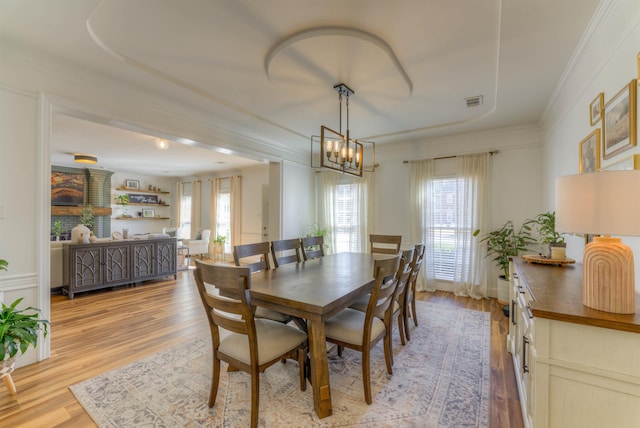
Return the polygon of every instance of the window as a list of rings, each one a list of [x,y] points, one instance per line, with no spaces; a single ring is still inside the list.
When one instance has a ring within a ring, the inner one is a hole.
[[[183,183],[183,186],[180,203],[180,226],[178,236],[181,238],[191,238],[191,219],[192,201],[191,190],[192,188],[191,183]]]
[[[336,191],[336,211],[334,229],[336,247],[336,252],[357,252],[361,250],[361,244],[360,227],[361,217],[359,207],[361,206],[360,199],[359,184],[353,183],[348,184],[338,184]]]
[[[433,189],[431,202],[434,214],[433,223],[434,246],[433,259],[435,275],[435,279],[453,281],[454,246],[455,240],[454,241],[455,213],[456,209],[454,201],[456,184],[455,178],[442,178],[432,180]]]
[[[226,238],[223,250],[226,254],[231,252],[231,217],[230,194],[229,189],[221,191],[218,195],[216,214],[216,235],[212,238],[216,238],[220,235],[227,237]]]

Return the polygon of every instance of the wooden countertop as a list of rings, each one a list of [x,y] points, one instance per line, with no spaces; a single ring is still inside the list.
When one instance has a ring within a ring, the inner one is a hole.
[[[636,314],[615,314],[592,309],[582,304],[582,264],[563,266],[546,265],[530,263],[520,258],[514,258],[514,264],[522,285],[528,289],[533,299],[531,303],[532,314],[536,317],[631,332],[640,333],[640,295],[636,292]]]

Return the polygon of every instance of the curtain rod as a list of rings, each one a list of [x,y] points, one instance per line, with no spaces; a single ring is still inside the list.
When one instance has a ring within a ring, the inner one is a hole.
[[[459,156],[465,156],[463,155],[451,155],[449,156],[445,156],[433,158],[417,159],[414,160],[439,160],[455,158]],[[495,153],[496,154],[500,152],[497,150],[493,150],[488,152],[492,157]],[[403,160],[403,164],[406,164],[410,162],[412,162],[408,160]]]

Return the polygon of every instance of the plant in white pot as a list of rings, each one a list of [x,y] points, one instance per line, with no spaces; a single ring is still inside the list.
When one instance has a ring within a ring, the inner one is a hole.
[[[21,310],[16,308],[24,298],[19,298],[8,306],[2,303],[2,309],[0,312],[0,375],[4,380],[11,393],[15,393],[15,386],[10,376],[15,367],[15,359],[16,355],[25,353],[30,346],[37,347],[38,333],[43,330],[45,338],[48,332],[48,321],[40,318],[40,310],[32,307],[28,307]],[[6,270],[8,263],[4,260],[0,260],[0,270]]]
[[[486,242],[487,248],[487,257],[493,256],[493,260],[501,272],[498,279],[498,302],[505,305],[508,301],[509,295],[509,282],[510,278],[509,265],[510,258],[517,256],[521,253],[529,250],[529,246],[537,242],[530,234],[531,227],[523,225],[517,231],[514,225],[513,221],[507,221],[502,227],[486,234],[481,238],[481,242]],[[481,230],[476,230],[473,235],[477,237]]]
[[[527,220],[524,224],[538,233],[540,244],[547,246],[547,256],[553,259],[564,259],[566,252],[566,245],[565,240],[561,233],[558,233],[555,228],[555,211],[538,214],[534,219]]]

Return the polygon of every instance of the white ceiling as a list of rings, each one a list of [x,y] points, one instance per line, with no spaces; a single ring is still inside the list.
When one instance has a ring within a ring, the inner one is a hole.
[[[598,0],[450,0],[392,1],[386,0],[270,1],[166,0],[143,1],[87,0],[0,0],[0,38],[5,46],[16,46],[141,88],[210,114],[210,125],[264,144],[300,152],[309,151],[309,136],[318,134],[320,124],[338,129],[338,97],[332,86],[343,82],[356,92],[350,99],[350,130],[353,137],[389,144],[399,141],[420,141],[429,136],[538,122],[598,6]],[[112,125],[96,124],[64,116],[54,117],[52,163],[63,164],[75,152],[95,154],[105,168],[126,171],[129,167],[142,174],[182,176],[249,165],[216,151],[172,142],[168,151],[154,149],[154,131],[114,129]],[[467,109],[465,98],[482,95],[482,106]],[[130,161],[144,152],[149,165]],[[215,142],[193,142],[200,147],[216,146]]]

